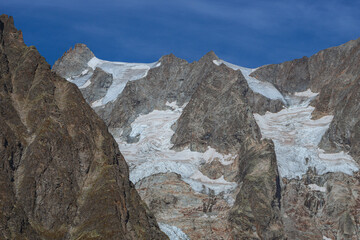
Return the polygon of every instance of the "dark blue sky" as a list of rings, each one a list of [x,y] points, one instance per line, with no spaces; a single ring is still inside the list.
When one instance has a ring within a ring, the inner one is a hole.
[[[258,1],[224,0],[106,0],[99,1],[69,0],[56,1],[47,0],[0,0],[0,12],[14,16],[16,27],[22,30],[26,44],[35,46],[50,64],[76,43],[85,43],[100,59],[133,62],[154,62],[163,55],[172,53],[189,61],[197,60],[212,49],[222,59],[242,66],[253,67],[271,63],[277,63],[311,55],[322,49],[341,44],[360,37],[360,1],[306,0],[262,0]]]

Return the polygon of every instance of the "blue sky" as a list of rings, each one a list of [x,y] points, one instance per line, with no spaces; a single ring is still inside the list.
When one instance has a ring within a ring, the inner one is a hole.
[[[190,62],[197,60],[212,49],[221,58],[232,63],[249,67],[257,67],[265,64],[276,63],[312,55],[322,49],[341,44],[360,37],[360,1],[309,0],[261,0],[257,1],[227,0],[139,0],[104,0],[100,1],[68,0],[57,1],[47,0],[0,0],[1,13],[14,16],[16,27],[22,30],[26,44],[35,46],[51,65],[68,49],[77,43],[85,43],[101,59],[132,62],[154,62],[163,55],[171,53]]]

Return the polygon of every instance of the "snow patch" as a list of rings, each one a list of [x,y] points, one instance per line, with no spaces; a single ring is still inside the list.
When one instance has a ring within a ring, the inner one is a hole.
[[[99,99],[91,103],[91,107],[93,108],[97,107],[101,107],[105,105],[102,104],[103,98],[102,98],[100,99]]]
[[[91,79],[87,80],[87,82],[83,85],[78,88],[82,89],[85,88],[91,85],[91,80],[89,80]]]
[[[219,66],[219,65],[224,64],[234,70],[240,70],[244,76],[249,86],[253,91],[262,95],[270,99],[272,99],[276,100],[276,99],[280,100],[285,104],[287,103],[284,97],[283,96],[271,83],[267,82],[260,81],[257,79],[250,76],[251,73],[257,69],[252,69],[239,66],[229,63],[223,60],[213,60],[213,63]]]
[[[300,177],[305,174],[309,167],[315,169],[318,174],[324,174],[328,172],[342,172],[350,175],[355,171],[359,170],[357,165],[350,155],[343,152],[339,153],[326,154],[323,150],[318,148],[319,142],[331,123],[333,116],[325,116],[316,120],[312,120],[311,115],[315,107],[309,106],[310,100],[317,95],[308,90],[301,93],[297,93],[292,96],[288,96],[289,100],[288,102],[294,104],[276,113],[267,112],[265,115],[253,114],[261,130],[263,138],[269,138],[274,141],[279,171],[281,177],[292,178]],[[298,100],[301,96],[301,101]]]
[[[299,97],[303,97],[312,98],[317,96],[319,94],[317,93],[312,92],[310,89],[305,90],[307,91],[299,92],[295,92],[294,95]]]
[[[80,74],[82,75],[86,75],[89,71],[89,69],[87,69],[83,70],[84,71]]]
[[[81,75],[75,76],[74,76],[67,78],[67,80],[75,84],[80,88],[85,88],[84,85],[87,84],[87,86],[91,84],[90,79],[93,73],[92,71],[84,70]]]
[[[321,187],[315,184],[308,184],[310,185],[306,185],[313,191],[326,192],[326,188],[325,187]]]
[[[190,238],[179,228],[175,226],[173,226],[163,223],[159,223],[160,230],[164,232],[170,239],[171,240],[190,240]]]

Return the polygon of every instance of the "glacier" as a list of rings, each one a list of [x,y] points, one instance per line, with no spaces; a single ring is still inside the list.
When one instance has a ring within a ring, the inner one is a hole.
[[[214,149],[210,147],[204,153],[192,151],[187,148],[183,150],[179,151],[172,150],[172,144],[170,140],[174,132],[171,127],[177,120],[180,116],[185,105],[178,108],[175,102],[169,103],[167,101],[168,110],[155,110],[145,115],[139,115],[131,125],[132,129],[130,136],[135,137],[139,137],[138,143],[128,143],[120,137],[115,138],[119,145],[120,150],[126,159],[130,169],[130,179],[134,184],[146,177],[159,173],[173,172],[181,175],[183,181],[189,184],[195,192],[203,192],[205,187],[206,194],[211,189],[217,194],[224,191],[225,197],[230,204],[234,200],[227,194],[236,188],[237,184],[233,182],[226,181],[223,176],[215,180],[211,179],[204,175],[198,170],[200,164],[217,160],[225,165],[232,164],[237,154],[228,154],[226,155],[219,153]]]
[[[312,118],[313,107],[309,105],[311,100],[318,95],[309,90],[296,93],[290,96],[285,96],[290,106],[276,113],[266,112],[264,115],[254,114],[257,123],[261,130],[262,137],[272,139],[275,145],[275,150],[277,158],[280,177],[291,178],[300,178],[310,168],[316,171],[316,173],[321,175],[330,172],[342,172],[350,175],[354,172],[359,170],[358,166],[351,156],[345,152],[333,153],[327,153],[318,147],[322,137],[328,129],[333,117],[330,115],[314,120]]]

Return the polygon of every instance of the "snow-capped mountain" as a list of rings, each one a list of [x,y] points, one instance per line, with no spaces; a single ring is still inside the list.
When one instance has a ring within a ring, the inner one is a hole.
[[[250,69],[234,65],[218,58],[212,51],[196,62],[189,63],[170,54],[151,64],[100,61],[84,44],[76,45],[54,64],[53,71],[77,85],[87,101],[107,124],[130,168],[130,178],[136,185],[137,190],[165,229],[175,231],[166,233],[173,239],[229,238],[242,239],[306,239],[343,238],[356,239],[359,235],[359,216],[360,199],[359,190],[360,135],[359,69],[360,39],[318,53],[313,56],[279,64]]]

